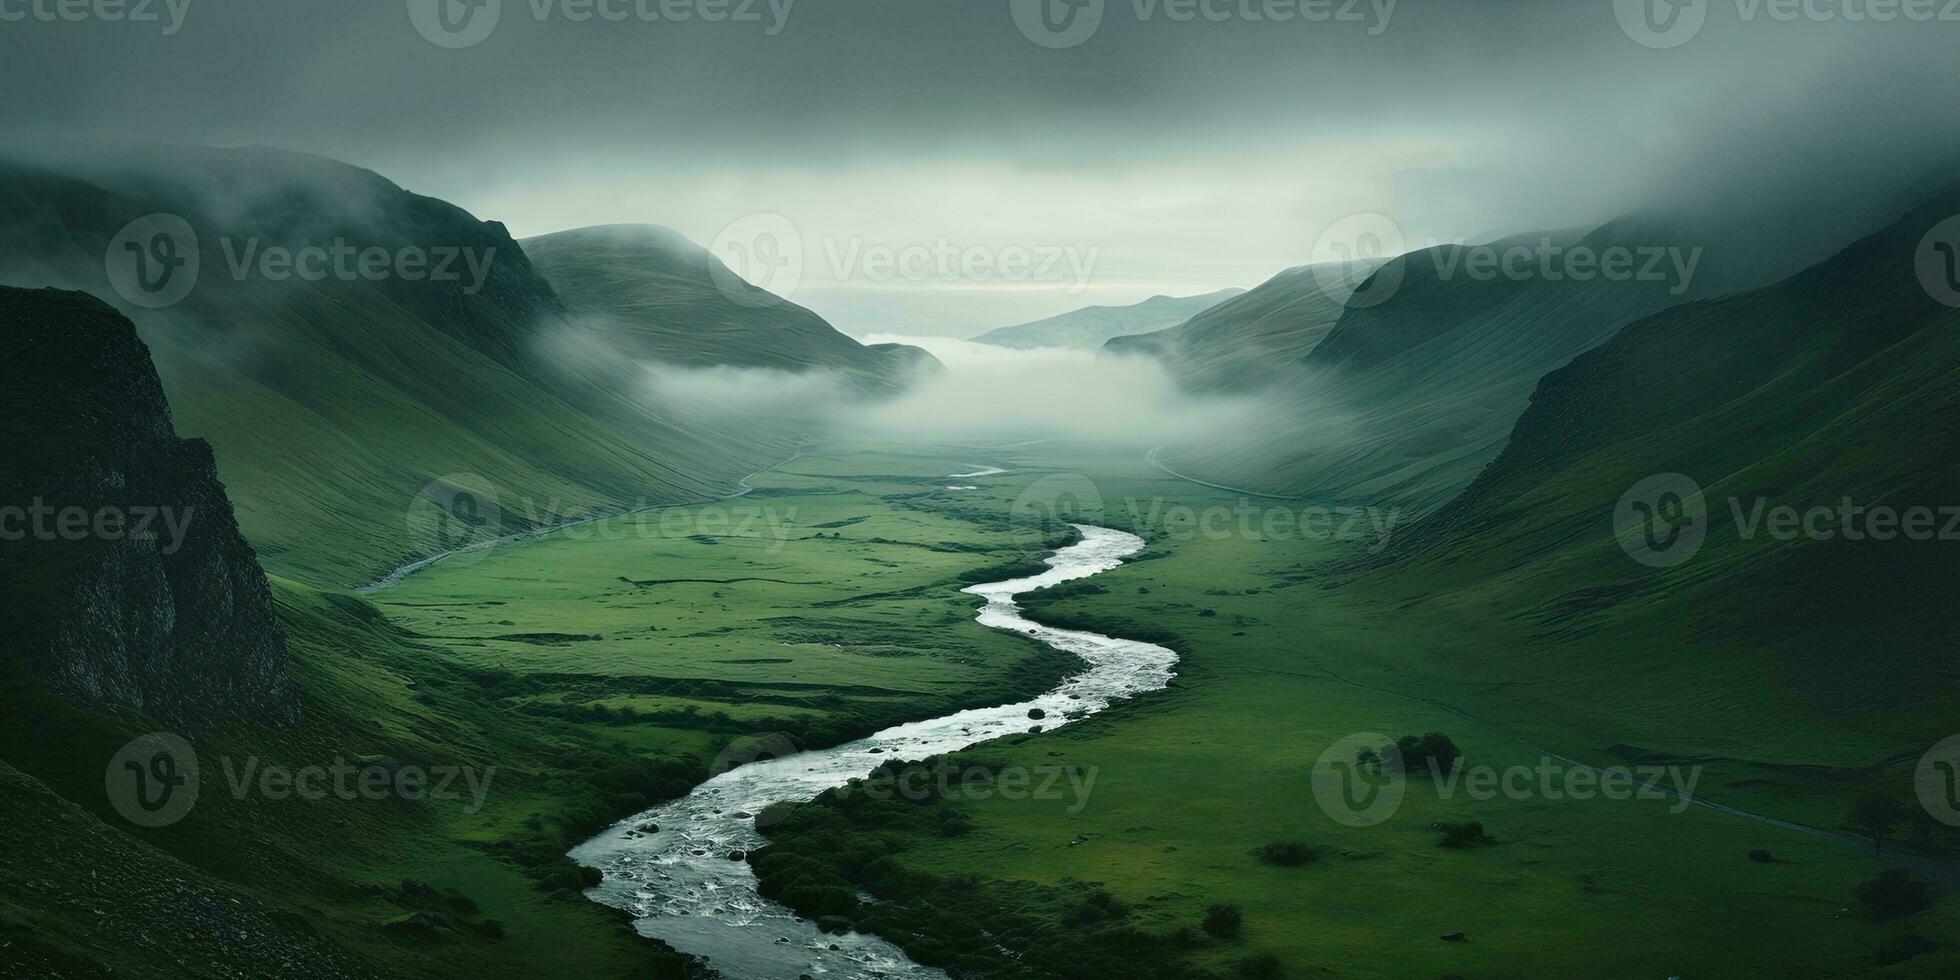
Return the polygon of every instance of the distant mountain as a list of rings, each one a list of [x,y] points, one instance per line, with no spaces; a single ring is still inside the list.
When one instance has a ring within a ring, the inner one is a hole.
[[[522,248],[573,314],[601,331],[620,352],[636,359],[689,368],[728,366],[772,369],[796,373],[830,370],[864,393],[891,393],[902,389],[922,370],[934,370],[938,363],[922,349],[892,344],[865,346],[838,331],[813,312],[744,282],[709,252],[671,229],[653,225],[630,224],[582,228],[522,240]]]
[[[624,359],[560,342],[573,328],[560,299],[501,225],[401,188],[370,171],[318,157],[272,150],[157,147],[49,166],[0,160],[0,283],[85,290],[129,315],[149,343],[182,431],[210,440],[245,533],[273,572],[321,584],[354,585],[444,544],[413,533],[407,516],[427,487],[445,495],[440,478],[466,473],[498,506],[499,530],[515,530],[642,502],[694,501],[733,490],[742,476],[789,452],[797,434],[782,427],[736,429],[672,406],[648,404]],[[199,260],[182,301],[154,310],[120,296],[108,270],[124,253],[111,245],[139,247],[144,262]],[[147,231],[139,242],[113,241],[132,221],[159,213],[174,216],[196,237],[183,250]],[[348,253],[337,265],[303,266],[323,275],[296,275],[292,257],[338,247]]]
[[[1952,558],[1954,509],[1960,489],[1960,311],[1933,300],[1916,275],[1928,231],[1960,212],[1960,187],[1918,205],[1888,227],[1783,282],[1727,298],[1679,305],[1638,321],[1540,381],[1495,459],[1448,505],[1393,538],[1368,589],[1502,610],[1549,641],[1544,651],[1520,651],[1515,662],[1476,664],[1482,686],[1514,700],[1542,690],[1547,703],[1583,713],[1604,700],[1625,700],[1630,671],[1664,677],[1677,702],[1650,706],[1653,730],[1616,733],[1631,744],[1683,753],[1724,752],[1746,759],[1784,759],[1794,716],[1817,731],[1843,731],[1832,752],[1860,765],[1912,745],[1906,768],[1925,746],[1951,734],[1950,697],[1960,686],[1960,664],[1940,654],[1960,632],[1960,565]],[[1786,508],[1803,522],[1796,528],[1771,513]],[[1713,746],[1694,735],[1722,732]]]
[[[1761,273],[1760,264],[1675,223],[1651,218],[1623,218],[1578,235],[1566,231],[1529,234],[1477,245],[1441,245],[1402,255],[1373,272],[1306,356],[1287,363],[1283,385],[1275,390],[1271,426],[1256,434],[1223,433],[1167,452],[1166,463],[1205,479],[1277,494],[1426,514],[1463,489],[1498,452],[1540,378],[1634,321],[1672,305],[1715,294]],[[1565,256],[1580,248],[1597,257],[1622,248],[1636,259],[1624,276],[1569,276],[1528,261],[1522,274],[1505,274],[1478,261],[1543,247]],[[1323,305],[1303,318],[1317,330],[1327,314]],[[1692,262],[1693,275],[1681,276],[1673,261]],[[1263,362],[1241,358],[1249,369]]]
[[[1046,347],[1097,349],[1113,337],[1149,333],[1177,326],[1194,316],[1246,292],[1242,289],[1228,288],[1205,294],[1185,297],[1154,296],[1142,302],[1125,306],[1091,306],[1029,323],[999,328],[973,338],[974,342],[1018,349]]]
[[[295,691],[267,580],[236,524],[207,443],[177,438],[159,378],[132,324],[100,301],[80,292],[0,288],[0,342],[8,349],[6,385],[0,385],[0,506],[21,514],[0,553],[0,650],[28,664],[58,692],[83,703],[128,706],[171,721],[194,724],[233,715],[285,721],[295,712]]]
[[[1397,509],[1408,517],[1432,512],[1462,490],[1498,453],[1540,378],[1610,338],[1629,323],[1670,307],[1758,288],[1815,264],[1891,218],[1876,211],[1823,203],[1814,215],[1794,215],[1786,208],[1744,203],[1733,207],[1634,214],[1592,228],[1521,234],[1489,242],[1434,245],[1404,254],[1372,271],[1323,336],[1325,307],[1305,311],[1276,326],[1281,343],[1256,345],[1257,357],[1233,353],[1245,342],[1226,329],[1219,340],[1188,340],[1172,332],[1157,341],[1118,341],[1109,350],[1167,348],[1166,362],[1194,388],[1271,384],[1268,424],[1251,431],[1221,431],[1166,448],[1160,458],[1180,472],[1226,485],[1323,502]]]
[[[1338,283],[1335,278],[1316,275],[1311,266],[1288,269],[1259,286],[1197,313],[1181,325],[1151,333],[1112,337],[1102,346],[1106,354],[1152,357],[1160,362],[1185,388],[1195,391],[1247,391],[1290,380],[1299,373],[1301,362],[1328,333],[1343,312],[1344,291],[1329,291],[1323,282]]]

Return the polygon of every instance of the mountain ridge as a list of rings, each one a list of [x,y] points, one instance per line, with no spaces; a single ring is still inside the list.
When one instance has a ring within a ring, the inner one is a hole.
[[[1137,303],[1125,305],[1092,305],[1027,323],[997,328],[972,338],[972,342],[1017,349],[1045,347],[1068,347],[1099,349],[1114,336],[1145,334],[1174,327],[1210,308],[1244,294],[1247,290],[1233,287],[1196,295],[1177,297],[1159,294]]]

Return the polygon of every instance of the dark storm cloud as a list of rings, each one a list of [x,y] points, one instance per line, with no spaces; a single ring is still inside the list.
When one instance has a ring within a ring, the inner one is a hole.
[[[821,236],[916,242],[966,235],[997,244],[1016,227],[1029,238],[1101,245],[1105,279],[1146,296],[1166,276],[1191,289],[1244,284],[1306,258],[1318,229],[1353,211],[1389,212],[1416,241],[1585,223],[1655,202],[1887,194],[1949,152],[1958,23],[1784,22],[1753,0],[1703,0],[1707,23],[1679,47],[1650,46],[1624,29],[1609,0],[1534,3],[1313,0],[1106,0],[1096,32],[1072,48],[1043,47],[1018,28],[1007,0],[731,0],[687,5],[691,20],[658,19],[674,0],[603,0],[581,21],[578,0],[503,0],[495,29],[480,44],[445,50],[418,34],[403,0],[356,3],[189,0],[178,25],[37,16],[72,0],[0,0],[0,61],[0,125],[16,145],[91,137],[282,145],[368,165],[416,190],[452,199],[525,235],[604,220],[658,220],[704,241],[747,208],[791,212]],[[715,9],[756,19],[702,22]]]

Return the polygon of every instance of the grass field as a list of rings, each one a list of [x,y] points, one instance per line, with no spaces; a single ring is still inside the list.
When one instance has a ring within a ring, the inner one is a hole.
[[[502,551],[442,563],[373,598],[392,620],[443,645],[460,663],[530,679],[540,689],[522,702],[530,710],[605,718],[608,711],[674,719],[726,735],[780,730],[824,745],[984,698],[1043,690],[1069,666],[1065,658],[972,622],[973,601],[957,588],[1023,556],[1010,538],[959,516],[943,474],[959,468],[958,456],[904,461],[847,455],[805,456],[757,478],[754,493],[722,503],[656,510],[566,530]]]
[[[1408,581],[1326,565],[1374,543],[1380,525],[1334,513],[1300,528],[1294,506],[1196,486],[1147,465],[1140,452],[1040,444],[1007,448],[822,446],[758,478],[745,498],[621,517],[446,561],[366,599],[274,580],[304,705],[300,726],[190,733],[207,768],[204,798],[183,822],[155,830],[128,828],[101,797],[101,765],[123,740],[155,726],[133,712],[101,719],[16,693],[7,700],[9,852],[36,856],[7,870],[0,924],[13,962],[138,976],[221,963],[311,962],[321,974],[530,976],[575,956],[590,976],[680,975],[684,967],[584,897],[563,851],[602,825],[698,783],[726,746],[769,733],[824,745],[892,723],[1044,691],[1070,663],[1027,642],[978,627],[962,584],[1012,575],[1061,539],[1019,517],[1078,517],[1140,532],[1150,547],[1127,566],[1026,602],[1036,618],[1169,644],[1183,656],[1172,688],[1071,726],[987,744],[969,754],[994,766],[1077,767],[1094,775],[1086,796],[799,807],[757,864],[869,887],[852,920],[898,939],[921,958],[1067,976],[1848,976],[1877,969],[1882,950],[1910,951],[1908,934],[1947,947],[1885,968],[1883,976],[1951,976],[1960,929],[1951,901],[1905,920],[1872,921],[1853,892],[1890,863],[1855,848],[1665,799],[1554,798],[1541,790],[1443,793],[1418,778],[1389,818],[1363,827],[1340,822],[1314,792],[1316,759],[1349,735],[1447,732],[1470,771],[1547,765],[1528,742],[1599,765],[1629,761],[1611,747],[1666,741],[1662,764],[1702,765],[1694,790],[1716,800],[1822,826],[1841,826],[1858,783],[1841,778],[1847,766],[1900,776],[1915,722],[1864,730],[1820,714],[1786,739],[1719,723],[1721,697],[1787,707],[1799,696],[1769,680],[1744,693],[1710,684],[1722,672],[1608,671],[1594,655],[1614,642],[1551,649],[1463,593],[1411,599]],[[480,809],[455,801],[234,799],[219,770],[244,759],[302,767],[345,757],[362,765],[495,767]],[[152,926],[138,945],[82,928],[64,901],[143,895],[130,911]],[[1478,821],[1494,843],[1449,849],[1432,823]],[[1243,930],[1221,939],[1199,927],[1214,903],[1240,907]],[[1307,845],[1315,859],[1285,867],[1250,852],[1281,841]],[[99,817],[129,831],[93,848]],[[1737,759],[1787,764],[1774,782]],[[1023,953],[1012,963],[986,953],[1003,943]],[[948,480],[985,464],[1008,472]],[[1701,760],[1679,746],[1720,746]]]
[[[634,935],[617,914],[588,901],[564,851],[606,824],[692,788],[726,745],[769,732],[817,743],[1050,686],[1072,663],[1043,647],[977,627],[961,586],[1024,568],[1027,550],[982,525],[911,505],[939,493],[964,457],[813,459],[757,478],[754,494],[720,504],[648,512],[643,530],[624,517],[440,563],[370,598],[273,580],[302,701],[302,722],[287,729],[237,724],[184,732],[202,764],[201,796],[182,821],[152,830],[129,825],[103,795],[103,767],[124,741],[158,726],[135,710],[104,717],[43,695],[30,678],[11,678],[0,711],[7,750],[7,862],[0,879],[0,962],[31,972],[147,976],[240,967],[264,975],[306,962],[309,974],[524,977],[557,967],[575,950],[581,973],[597,977],[680,975],[681,962]],[[359,768],[457,767],[476,774],[485,791],[452,799],[274,798],[253,784],[237,796],[230,783],[246,767],[328,767],[342,761]],[[135,942],[74,911],[78,900],[117,910],[143,927]]]
[[[924,949],[958,947],[962,927],[997,932],[1076,913],[1105,890],[1127,913],[1096,926],[1019,931],[1020,969],[1071,974],[1099,945],[1147,947],[1152,935],[1197,969],[1264,976],[1259,954],[1272,953],[1286,976],[1855,976],[1878,968],[1880,950],[1911,933],[1950,947],[1960,928],[1949,902],[1904,923],[1871,921],[1853,899],[1858,884],[1892,865],[1864,851],[1667,799],[1567,799],[1568,766],[1554,769],[1558,799],[1538,789],[1540,765],[1555,765],[1520,739],[1605,767],[1621,730],[1668,731],[1670,698],[1715,700],[1734,691],[1684,688],[1663,670],[1607,674],[1596,661],[1564,667],[1572,676],[1563,707],[1541,714],[1539,703],[1559,695],[1560,655],[1494,615],[1369,593],[1367,576],[1314,574],[1318,564],[1367,545],[1324,536],[1212,530],[1166,522],[1177,515],[1201,516],[1242,501],[1228,493],[1171,480],[1133,459],[1017,450],[1012,473],[987,479],[987,499],[1002,508],[1059,470],[1082,474],[1099,489],[1105,520],[1145,534],[1148,557],[1097,578],[1094,587],[1025,603],[1040,620],[1172,644],[1184,657],[1172,690],[1119,706],[1097,719],[978,752],[996,765],[1077,765],[1098,773],[1086,806],[1073,798],[1016,801],[959,797],[931,805],[954,807],[971,817],[973,831],[953,839],[883,813],[800,814],[779,834],[779,844],[808,858],[830,848],[843,877],[891,886],[860,918],[902,937],[923,932]],[[1466,784],[1445,797],[1427,779],[1414,780],[1391,819],[1348,827],[1316,803],[1315,759],[1340,740],[1356,734],[1446,732],[1463,751],[1461,766],[1532,770],[1529,788],[1474,799]],[[1740,758],[1772,752],[1793,760],[1814,752],[1824,765],[1764,789],[1731,766],[1700,769],[1695,792],[1735,805],[1829,826],[1842,824],[1861,784],[1836,778],[1833,769],[1921,751],[1895,732],[1874,735],[1824,725],[1766,745],[1761,731],[1672,731],[1675,742],[1726,743]],[[1531,676],[1532,699],[1508,701],[1503,686],[1459,681],[1494,661]],[[1496,843],[1467,849],[1442,847],[1433,823],[1479,821]],[[1270,842],[1301,841],[1320,856],[1298,867],[1263,864],[1249,852]],[[1210,904],[1243,908],[1243,934],[1226,941],[1196,929]],[[1949,976],[1959,961],[1951,949],[1908,959],[1885,976]],[[1135,975],[1169,972],[1168,960],[1130,958]],[[1756,693],[1772,707],[1789,697],[1772,684]],[[1686,713],[1691,725],[1708,725],[1709,710]],[[1695,759],[1660,759],[1694,773]],[[875,856],[898,851],[899,872]],[[1773,861],[1751,861],[1752,850],[1768,849]]]

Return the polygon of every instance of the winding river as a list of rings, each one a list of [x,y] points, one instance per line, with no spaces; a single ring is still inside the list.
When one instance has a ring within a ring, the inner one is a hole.
[[[1024,634],[1082,659],[1087,668],[1035,700],[973,710],[897,726],[840,746],[747,763],[709,779],[682,798],[616,824],[570,852],[575,861],[604,871],[603,883],[585,893],[590,899],[631,912],[639,933],[702,957],[728,977],[746,980],[792,980],[805,975],[816,978],[944,978],[943,972],[911,963],[896,946],[864,934],[827,935],[783,906],[761,897],[747,863],[730,856],[765,844],[752,817],[773,802],[809,800],[889,761],[923,759],[1009,734],[1063,725],[1122,700],[1167,686],[1177,654],[1159,645],[1043,626],[1022,616],[1015,596],[1113,569],[1144,546],[1141,537],[1093,525],[1074,525],[1083,538],[1046,559],[1048,570],[1034,576],[972,586],[964,590],[985,600],[976,617],[985,626]]]

